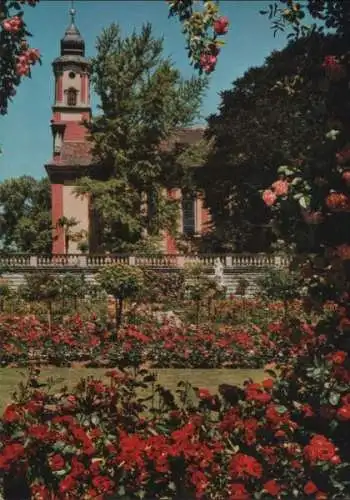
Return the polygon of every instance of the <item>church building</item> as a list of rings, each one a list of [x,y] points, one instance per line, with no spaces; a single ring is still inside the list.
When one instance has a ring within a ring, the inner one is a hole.
[[[92,117],[90,94],[91,63],[85,55],[85,43],[75,23],[75,9],[70,9],[71,22],[60,43],[60,55],[52,63],[55,81],[54,100],[52,111],[51,127],[53,140],[53,149],[51,161],[45,165],[51,184],[52,208],[52,219],[54,230],[53,246],[52,250],[53,254],[80,253],[81,247],[77,241],[69,241],[65,233],[66,229],[58,224],[62,218],[75,219],[78,223],[72,230],[77,234],[85,234],[89,253],[98,253],[94,228],[94,220],[88,196],[82,197],[75,194],[75,187],[80,178],[87,175],[93,166],[93,158],[91,152],[91,143],[87,138],[87,130],[82,121],[88,120]],[[200,196],[192,198],[182,198],[180,189],[170,189],[167,194],[171,198],[179,200],[181,211],[179,223],[179,232],[187,236],[199,235],[206,230],[209,220],[209,213],[203,206],[203,201]],[[202,139],[203,128],[181,129],[171,142],[194,143]],[[177,253],[176,243],[170,235],[164,234],[162,249],[167,254]]]

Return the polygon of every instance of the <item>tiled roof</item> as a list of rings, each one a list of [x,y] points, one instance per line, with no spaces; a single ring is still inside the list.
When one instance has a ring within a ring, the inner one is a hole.
[[[93,156],[91,151],[92,147],[92,143],[88,141],[81,142],[76,141],[62,142],[61,153],[51,164],[56,164],[62,166],[90,166],[93,162]],[[174,133],[168,141],[164,141],[161,147],[165,150],[169,149],[176,144],[194,144],[203,138],[204,128],[190,128],[186,129],[180,129]]]
[[[195,127],[191,128],[186,128],[177,130],[168,140],[163,142],[162,146],[165,150],[169,149],[176,144],[194,144],[199,141],[203,138],[205,129],[202,127]]]

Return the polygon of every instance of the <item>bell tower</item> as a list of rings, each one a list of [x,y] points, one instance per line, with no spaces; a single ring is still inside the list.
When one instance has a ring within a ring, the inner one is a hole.
[[[55,80],[55,88],[54,103],[52,107],[53,114],[51,122],[51,126],[53,138],[53,156],[60,155],[63,140],[75,140],[83,139],[86,133],[83,121],[91,119],[90,90],[90,83],[91,63],[85,56],[85,43],[75,23],[75,17],[76,13],[72,1],[72,6],[69,12],[70,16],[70,23],[60,43],[60,56],[53,61],[53,68]]]
[[[77,221],[72,232],[76,234],[89,234],[89,200],[85,197],[77,197],[75,193],[75,184],[80,177],[87,175],[92,162],[91,151],[91,145],[87,137],[88,130],[85,123],[91,120],[90,86],[91,66],[90,60],[85,57],[85,43],[75,22],[76,13],[73,0],[69,11],[70,22],[60,42],[60,55],[52,63],[55,83],[52,110],[51,129],[53,141],[52,154],[52,159],[45,167],[51,182],[53,237],[53,254],[79,253],[79,247],[75,239],[71,239],[68,244],[67,229],[62,226],[62,219],[73,219]]]

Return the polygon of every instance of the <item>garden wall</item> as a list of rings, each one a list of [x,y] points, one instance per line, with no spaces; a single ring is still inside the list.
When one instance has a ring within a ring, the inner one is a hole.
[[[24,283],[24,275],[32,272],[45,271],[58,274],[71,273],[84,273],[88,282],[93,282],[95,273],[104,265],[112,263],[123,263],[148,267],[163,272],[173,273],[184,267],[188,263],[198,262],[202,264],[208,276],[214,277],[219,262],[223,273],[223,282],[227,289],[227,293],[245,296],[253,296],[257,290],[256,281],[260,278],[270,269],[287,267],[290,261],[290,257],[279,254],[223,254],[182,255],[178,254],[166,255],[150,255],[152,256],[119,254],[113,255],[77,255],[70,254],[46,256],[38,256],[23,254],[0,255],[0,269],[3,278],[8,281],[11,287],[15,288]]]

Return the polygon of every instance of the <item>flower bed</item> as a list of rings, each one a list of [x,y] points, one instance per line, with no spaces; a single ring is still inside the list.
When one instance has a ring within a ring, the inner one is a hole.
[[[23,387],[16,404],[8,406],[0,422],[0,473],[2,493],[5,498],[38,499],[105,499],[110,498],[129,499],[185,499],[230,500],[307,498],[321,500],[336,498],[349,498],[343,477],[349,470],[335,444],[324,435],[307,433],[297,422],[294,415],[300,410],[285,407],[277,400],[272,377],[259,384],[248,381],[243,390],[232,386],[219,387],[220,396],[211,394],[205,389],[194,389],[180,383],[176,399],[170,392],[154,383],[154,377],[145,371],[140,371],[137,378],[114,370],[109,372],[110,384],[92,379],[82,381],[71,394],[65,391],[55,395],[48,390],[33,389],[35,374],[31,374],[31,383]],[[150,391],[143,398],[137,395],[148,387]]]
[[[277,320],[260,326],[251,322],[241,326],[197,326],[193,325],[177,327],[171,324],[144,323],[138,326],[130,325],[120,330],[117,338],[95,319],[84,321],[77,315],[58,324],[53,324],[51,333],[46,324],[38,320],[35,316],[19,317],[3,316],[0,321],[0,366],[23,366],[29,363],[49,364],[57,366],[68,366],[74,363],[82,363],[92,366],[137,366],[145,364],[149,366],[161,368],[218,368],[222,367],[235,368],[261,368],[267,363],[275,361],[281,362],[306,352],[315,344],[314,327],[310,322],[293,319],[287,323]]]

